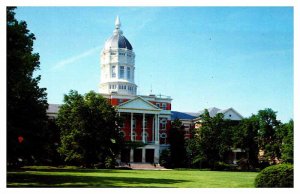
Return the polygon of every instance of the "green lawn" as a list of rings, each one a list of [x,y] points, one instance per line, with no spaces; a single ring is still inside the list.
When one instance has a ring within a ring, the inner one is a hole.
[[[45,167],[29,167],[16,170],[9,170],[7,174],[7,187],[91,187],[110,188],[114,187],[135,188],[233,188],[247,188],[254,187],[254,180],[257,174],[254,172],[231,172],[211,171],[189,170],[166,170],[162,171],[144,170],[110,170],[78,169],[65,168]]]

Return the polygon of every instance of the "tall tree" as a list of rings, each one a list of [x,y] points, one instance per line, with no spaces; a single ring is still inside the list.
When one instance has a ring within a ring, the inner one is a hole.
[[[64,103],[60,108],[57,119],[57,124],[61,131],[61,144],[58,151],[63,157],[66,162],[78,165],[82,165],[88,167],[95,165],[101,164],[106,167],[113,167],[115,159],[119,153],[122,146],[122,137],[119,130],[118,123],[120,120],[114,108],[108,104],[107,99],[94,92],[90,92],[84,95],[81,95],[76,91],[71,90],[68,95],[64,95]]]
[[[172,123],[172,126],[170,132],[170,139],[169,137],[170,143],[170,150],[171,162],[171,166],[175,168],[184,167],[185,160],[186,156],[185,142],[184,135],[184,127],[179,119],[175,119]]]
[[[46,111],[48,104],[47,105],[46,89],[38,86],[41,76],[34,77],[33,72],[39,69],[39,54],[33,52],[33,43],[36,37],[27,29],[27,25],[25,21],[18,21],[16,20],[14,11],[15,7],[7,7],[7,155],[8,163],[12,164],[21,161],[31,163],[42,158],[43,154],[46,154],[43,149],[44,145],[45,132],[45,128],[47,120]]]
[[[219,113],[214,117],[210,117],[208,110],[204,110],[206,111],[201,115],[201,121],[200,123],[201,127],[195,129],[192,139],[189,141],[188,152],[191,155],[193,164],[199,163],[200,165],[205,164],[209,167],[214,169],[216,162],[224,162],[225,159],[224,156],[226,152],[230,151],[231,147],[231,131],[227,123],[224,119],[224,115]]]
[[[270,163],[275,163],[277,159],[281,157],[280,149],[281,145],[281,141],[277,131],[279,130],[280,122],[276,117],[276,112],[269,108],[263,110],[259,110],[257,116],[259,123],[259,129],[258,133],[259,143],[259,149],[260,149],[265,152],[264,153],[265,160],[272,162]]]
[[[278,135],[281,139],[281,158],[284,162],[293,163],[294,159],[294,137],[294,122],[295,121],[291,120],[287,123],[285,123],[280,126],[278,131]]]
[[[248,158],[249,164],[248,168],[254,168],[258,167],[258,154],[259,150],[258,145],[258,137],[259,125],[259,121],[256,115],[252,115],[252,116],[248,118],[244,118],[240,123],[240,124],[234,127],[233,130],[233,137],[234,147],[243,149],[246,153]]]

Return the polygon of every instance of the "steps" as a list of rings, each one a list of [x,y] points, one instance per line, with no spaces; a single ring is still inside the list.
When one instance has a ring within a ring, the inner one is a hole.
[[[135,170],[137,169],[150,170],[161,170],[166,168],[162,167],[158,164],[154,165],[149,163],[132,163],[131,162],[130,167]]]
[[[126,164],[126,167],[130,168],[134,170],[168,170],[166,169],[163,167],[162,167],[158,164],[154,165],[150,163],[129,163],[131,164]]]

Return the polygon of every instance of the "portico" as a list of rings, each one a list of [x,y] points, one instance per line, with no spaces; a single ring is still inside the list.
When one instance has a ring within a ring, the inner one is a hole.
[[[129,159],[129,162],[154,163],[159,163],[159,117],[161,109],[145,100],[141,97],[137,96],[137,97],[133,99],[123,103],[116,107],[120,117],[123,117],[125,121],[122,126],[121,130],[123,130],[125,135],[125,140],[133,142],[141,142],[145,144],[145,146],[136,148],[134,149],[130,149],[130,152],[128,153],[128,150],[123,152],[122,154],[129,154],[131,155],[129,157],[121,156],[121,160],[126,158]],[[125,131],[130,131],[130,133],[126,135]]]

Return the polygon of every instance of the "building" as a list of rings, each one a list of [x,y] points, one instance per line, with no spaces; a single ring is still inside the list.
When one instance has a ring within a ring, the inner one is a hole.
[[[126,163],[159,163],[159,158],[160,150],[168,146],[168,135],[171,125],[171,98],[167,96],[163,97],[154,95],[137,95],[137,86],[134,81],[135,75],[135,54],[132,46],[123,33],[121,29],[121,23],[119,17],[117,17],[115,23],[115,28],[111,37],[107,40],[101,53],[101,71],[100,94],[107,98],[111,104],[116,107],[118,114],[122,117],[124,121],[121,125],[121,131],[126,141],[141,142],[145,144],[145,146],[134,149],[124,149],[121,153],[120,161]]]
[[[202,110],[198,112],[184,112],[172,111],[171,118],[172,121],[176,119],[179,119],[182,123],[184,126],[185,132],[185,136],[186,138],[190,138],[191,133],[191,129],[201,127],[198,125],[201,125],[201,119],[200,115],[202,115],[203,114],[205,110]],[[232,120],[235,121],[239,121],[244,118],[243,117],[243,116],[234,109],[232,108],[225,109],[221,109],[214,107],[207,109],[210,116],[211,117],[213,117],[217,115],[215,114],[221,113],[224,115],[224,119]]]
[[[191,131],[199,120],[199,115],[204,112],[190,113],[171,111],[171,97],[151,94],[152,95],[137,95],[137,90],[138,86],[135,83],[135,53],[131,44],[123,34],[119,17],[117,17],[115,23],[115,28],[111,37],[107,39],[101,53],[101,78],[99,88],[99,93],[107,99],[111,105],[115,107],[123,122],[119,124],[121,129],[121,132],[125,140],[129,142],[141,142],[144,146],[133,148],[127,148],[122,150],[119,160],[120,163],[159,163],[159,156],[161,151],[169,147],[169,142],[168,138],[171,125],[171,121],[177,118],[181,120],[185,127],[185,138],[191,138]],[[224,114],[225,118],[234,119],[241,119],[242,117],[239,113],[232,108],[224,110],[213,108],[208,110],[212,116],[219,112]],[[48,113],[49,117],[54,117],[57,113],[59,109],[59,105],[53,104],[49,106]]]

